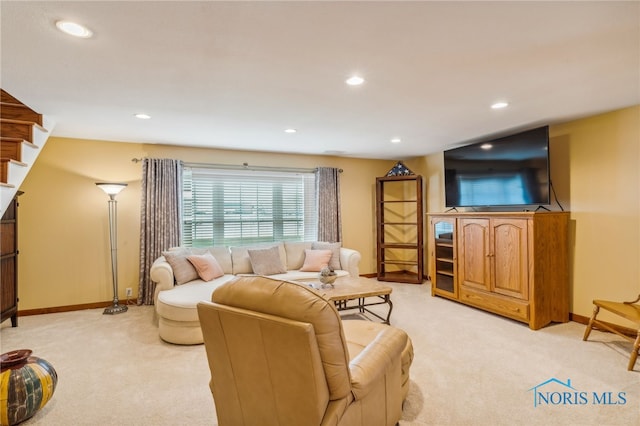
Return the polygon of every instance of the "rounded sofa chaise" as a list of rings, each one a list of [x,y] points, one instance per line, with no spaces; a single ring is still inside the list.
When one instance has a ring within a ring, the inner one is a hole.
[[[217,287],[240,276],[255,274],[250,251],[259,251],[277,248],[278,258],[275,263],[279,262],[282,268],[280,273],[268,274],[272,278],[292,281],[314,279],[319,272],[301,270],[305,266],[306,250],[332,250],[330,263],[339,277],[349,275],[356,277],[359,275],[360,252],[352,249],[341,247],[339,243],[309,242],[290,242],[286,241],[259,245],[200,248],[171,248],[153,262],[150,272],[150,279],[156,283],[154,301],[158,324],[160,338],[168,343],[188,345],[204,343],[197,311],[197,303],[203,300],[211,300],[211,295]],[[194,254],[202,255],[209,252],[215,259],[223,274],[209,281],[202,279],[187,257]]]

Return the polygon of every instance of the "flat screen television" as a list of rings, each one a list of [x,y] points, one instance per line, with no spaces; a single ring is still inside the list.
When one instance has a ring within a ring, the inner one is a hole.
[[[445,200],[447,207],[476,207],[546,205],[550,204],[549,146],[548,125],[503,137],[475,143],[465,146],[444,151]]]

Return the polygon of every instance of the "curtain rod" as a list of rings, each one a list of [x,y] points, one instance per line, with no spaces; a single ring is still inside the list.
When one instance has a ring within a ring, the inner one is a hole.
[[[236,170],[265,171],[280,171],[296,173],[309,173],[317,171],[317,168],[293,168],[285,167],[263,166],[251,166],[247,163],[243,163],[242,165],[222,164],[210,163],[204,163],[184,162],[184,165],[188,167],[215,168],[221,169]],[[144,160],[141,158],[134,158],[130,161],[137,163]],[[343,169],[338,169],[339,173],[343,173]]]

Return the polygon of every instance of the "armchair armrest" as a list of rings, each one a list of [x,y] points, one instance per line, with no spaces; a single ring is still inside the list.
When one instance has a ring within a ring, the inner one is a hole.
[[[361,254],[357,250],[341,247],[340,250],[340,262],[342,270],[345,270],[349,272],[350,276],[355,277],[359,277],[359,263],[361,259]]]
[[[399,364],[401,361],[401,354],[406,345],[408,337],[404,331],[393,327],[388,327],[383,331],[352,360],[349,365],[350,369],[352,386],[352,392],[357,400],[364,398],[380,381],[382,376],[388,373],[394,363]]]
[[[157,300],[157,296],[160,291],[168,290],[174,287],[174,274],[172,268],[168,262],[166,261],[164,255],[155,260],[150,269],[150,277],[156,284],[154,295],[154,305]]]

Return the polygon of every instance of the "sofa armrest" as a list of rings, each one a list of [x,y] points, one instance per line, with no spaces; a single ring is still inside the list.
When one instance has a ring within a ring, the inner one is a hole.
[[[160,291],[168,290],[174,287],[174,274],[171,266],[166,260],[164,256],[161,256],[154,261],[150,269],[150,277],[156,284],[154,295],[154,305],[157,300],[157,296]]]
[[[400,367],[401,357],[402,352],[406,346],[408,337],[404,331],[393,327],[388,327],[377,335],[375,339],[362,350],[349,364],[350,369],[352,386],[352,391],[357,401],[363,398],[376,386],[379,385],[382,376],[387,375],[396,363],[399,371]]]
[[[352,277],[359,277],[359,263],[361,259],[361,254],[357,250],[341,247],[340,250],[340,259],[341,269],[349,272]]]

